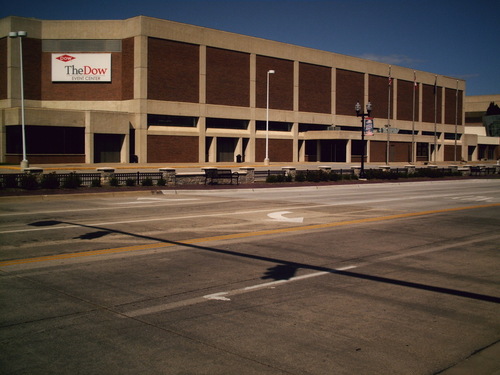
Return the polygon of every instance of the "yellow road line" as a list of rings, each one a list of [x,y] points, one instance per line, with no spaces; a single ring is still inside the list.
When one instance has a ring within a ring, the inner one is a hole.
[[[48,261],[68,259],[91,256],[121,253],[159,248],[163,248],[185,244],[193,244],[205,242],[236,239],[275,234],[329,228],[374,222],[422,216],[434,214],[467,210],[500,206],[500,203],[477,205],[471,206],[407,213],[376,217],[351,220],[345,221],[284,228],[264,230],[251,232],[240,233],[206,237],[176,241],[171,243],[167,242],[158,242],[153,244],[149,244],[106,249],[54,255],[4,261],[0,261],[0,267]]]

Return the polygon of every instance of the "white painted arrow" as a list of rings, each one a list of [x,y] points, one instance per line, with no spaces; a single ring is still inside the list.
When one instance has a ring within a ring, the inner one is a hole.
[[[291,213],[290,211],[281,211],[277,212],[269,213],[267,216],[272,219],[275,220],[280,221],[291,222],[302,223],[304,218],[303,217],[291,218],[284,217],[283,215]]]
[[[207,295],[203,296],[203,298],[212,300],[229,301],[230,301],[230,299],[223,296],[228,294],[228,292],[220,292],[215,294]]]

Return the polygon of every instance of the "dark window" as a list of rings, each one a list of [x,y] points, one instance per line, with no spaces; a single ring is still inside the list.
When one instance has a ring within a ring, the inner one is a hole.
[[[152,114],[148,114],[147,121],[149,126],[153,125],[160,126],[165,126],[186,127],[196,127],[198,119],[197,117],[177,116],[162,115]]]
[[[63,127],[41,126],[25,126],[26,144],[26,150],[27,154],[85,154],[85,129],[82,127]],[[6,127],[6,133],[7,153],[18,154],[22,154],[22,129],[20,125]]]
[[[272,131],[277,131],[290,132],[292,128],[292,124],[291,123],[281,122],[277,122],[269,121],[269,130]],[[257,121],[256,124],[256,130],[263,131],[267,130],[266,129],[266,122],[264,121]]]
[[[208,118],[206,120],[206,128],[214,128],[229,129],[246,130],[248,127],[249,120],[230,119]]]
[[[461,139],[462,134],[458,133],[457,134],[453,133],[445,133],[444,138],[447,140],[455,140],[455,134],[457,140]]]

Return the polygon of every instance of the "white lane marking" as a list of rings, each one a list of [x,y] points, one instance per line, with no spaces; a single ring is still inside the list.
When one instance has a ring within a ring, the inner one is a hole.
[[[494,198],[493,197],[481,196],[476,196],[472,195],[474,196],[462,196],[452,197],[451,199],[455,200],[466,201],[470,201],[474,202],[479,201],[492,202]]]
[[[345,267],[340,267],[342,268],[333,269],[332,272],[326,271],[317,272],[294,277],[287,279],[273,281],[254,285],[238,289],[210,294],[181,301],[139,309],[127,312],[121,313],[121,317],[135,317],[164,311],[196,304],[213,300],[218,301],[232,301],[229,297],[245,293],[256,291],[261,289],[272,288],[278,285],[302,280],[329,274],[335,271],[339,271],[347,268]],[[348,268],[356,268],[356,266],[348,266]]]
[[[273,212],[268,214],[267,216],[274,220],[278,221],[291,222],[302,223],[304,218],[303,217],[289,218],[288,218],[284,216],[283,215],[291,213],[290,211],[281,211],[277,212]]]
[[[203,296],[203,298],[211,300],[230,301],[230,298],[225,297],[223,296],[228,294],[228,292],[220,292],[218,293],[212,294]]]
[[[264,209],[232,212],[226,212],[207,214],[191,215],[172,217],[159,217],[144,219],[129,220],[112,222],[90,223],[70,224],[63,226],[56,226],[58,225],[47,227],[33,228],[13,230],[0,231],[0,234],[25,232],[49,230],[57,230],[78,227],[90,227],[110,225],[129,224],[136,223],[157,221],[180,220],[213,217],[237,215],[244,215],[257,213],[268,212],[269,208]],[[61,224],[66,224],[68,223],[61,222]],[[311,207],[311,205],[307,205],[306,207]]]
[[[186,201],[201,200],[198,198],[185,198],[173,199],[153,198],[138,198],[138,200],[136,201],[119,202],[113,203],[111,203],[116,205],[133,204],[146,204],[151,203],[156,204],[162,202],[171,202]]]
[[[55,214],[71,212],[75,212],[76,209],[79,212],[97,211],[116,210],[123,209],[127,207],[114,206],[112,205],[123,204],[131,204],[132,202],[128,201],[123,203],[105,202],[105,204],[109,204],[109,206],[102,207],[86,208],[71,209],[57,210],[33,211],[14,212],[4,213],[0,213],[0,217],[15,216],[35,215],[44,214]],[[174,203],[177,201],[185,201],[189,199],[161,199],[167,203]],[[226,202],[232,202],[231,198],[215,202],[218,204]],[[150,202],[141,202],[147,204]],[[192,200],[198,200],[197,198]],[[139,207],[133,207],[136,208],[141,208]]]

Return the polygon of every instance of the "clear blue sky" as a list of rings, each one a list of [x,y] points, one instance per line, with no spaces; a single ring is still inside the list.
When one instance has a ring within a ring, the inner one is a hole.
[[[4,2],[0,9],[0,18],[12,15],[52,20],[99,19],[124,19],[140,15],[155,17],[257,37],[359,57],[467,80],[467,95],[481,95],[500,94],[500,0],[331,0],[327,1],[305,0],[162,0],[109,1],[83,0],[22,0]]]

